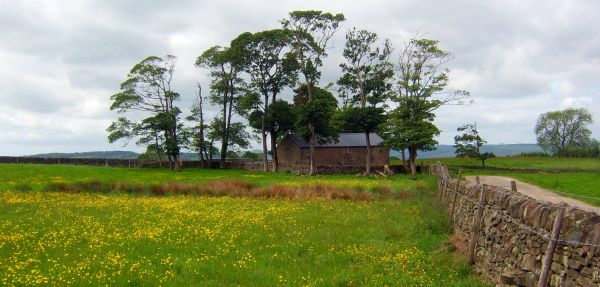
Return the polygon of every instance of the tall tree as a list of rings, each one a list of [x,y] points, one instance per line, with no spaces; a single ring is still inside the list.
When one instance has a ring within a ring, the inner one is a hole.
[[[433,123],[435,116],[434,111],[445,104],[462,104],[462,100],[470,95],[467,91],[445,89],[449,80],[449,69],[443,67],[451,58],[449,53],[439,48],[436,40],[412,38],[401,52],[397,70],[397,94],[391,97],[397,106],[390,113],[391,119],[387,126],[388,128],[386,141],[390,146],[408,150],[409,156],[407,163],[412,174],[416,172],[415,162],[418,150],[431,150],[437,143],[434,138],[440,131]]]
[[[569,108],[561,111],[552,111],[540,115],[535,126],[535,132],[538,144],[545,150],[560,156],[567,156],[569,148],[574,147],[582,147],[590,143],[591,130],[589,129],[588,125],[593,123],[592,115],[586,110],[582,108],[577,109],[573,108]]]
[[[227,48],[218,46],[214,46],[202,53],[196,60],[196,66],[202,68],[208,69],[212,78],[210,86],[210,94],[209,98],[210,102],[221,107],[218,122],[222,125],[218,130],[223,133],[219,137],[221,142],[220,157],[220,167],[224,168],[231,136],[233,123],[232,118],[237,109],[238,98],[243,94],[242,86],[244,82],[240,77],[243,65],[241,54],[239,47],[233,47]]]
[[[494,153],[487,152],[483,153],[481,152],[481,148],[486,142],[479,134],[476,124],[466,124],[456,129],[460,134],[454,137],[455,144],[454,145],[456,157],[471,158],[477,159],[481,161],[482,166],[485,166],[485,162],[487,159],[495,157]]]
[[[281,21],[283,28],[291,32],[292,38],[291,43],[294,55],[298,61],[300,73],[304,76],[304,83],[307,93],[307,104],[312,102],[313,98],[313,87],[317,86],[321,73],[319,69],[322,65],[323,58],[326,57],[326,49],[330,40],[338,29],[340,24],[345,20],[344,14],[334,14],[318,11],[309,10],[307,11],[294,11],[289,13],[289,17]],[[310,175],[316,174],[316,167],[314,163],[314,148],[317,142],[316,127],[309,122],[308,123],[310,154]]]
[[[269,111],[270,106],[277,101],[278,94],[287,86],[291,86],[296,82],[297,76],[297,65],[289,47],[291,35],[288,31],[280,29],[276,29],[259,32],[254,34],[247,32],[240,35],[232,41],[231,46],[240,48],[243,62],[243,69],[250,77],[250,87],[261,95],[264,98],[253,106],[259,107],[262,113],[260,130],[262,139],[264,172],[268,170],[267,155],[267,133],[270,134],[271,149],[273,154],[273,170],[278,171],[278,163],[276,155],[277,131],[268,128],[267,117],[271,114]],[[257,99],[254,95],[250,94],[250,97]]]
[[[185,119],[195,124],[190,130],[189,128],[188,137],[191,138],[190,143],[190,148],[196,151],[198,154],[200,161],[202,167],[210,167],[209,158],[208,153],[210,149],[207,145],[205,138],[207,126],[205,123],[204,118],[203,105],[204,97],[202,97],[202,92],[201,85],[197,82],[198,94],[198,99],[197,103],[193,104],[191,110],[191,114]]]
[[[343,74],[338,81],[342,95],[346,95],[345,112],[344,121],[347,127],[364,133],[365,137],[367,150],[365,175],[369,175],[371,171],[371,153],[370,134],[378,129],[385,120],[383,108],[378,108],[377,104],[383,104],[388,96],[391,89],[390,81],[393,76],[393,65],[388,61],[392,51],[390,42],[386,40],[381,48],[376,46],[377,35],[371,32],[354,28],[346,33],[346,45],[343,52],[346,62],[340,64]]]
[[[169,55],[164,58],[153,56],[148,57],[133,67],[130,71],[126,80],[119,86],[122,91],[109,97],[113,102],[110,109],[115,110],[119,113],[134,112],[140,112],[149,116],[139,121],[133,120],[122,117],[108,127],[109,137],[111,143],[119,139],[137,137],[139,138],[138,144],[146,144],[150,150],[156,151],[159,156],[164,152],[169,160],[170,168],[178,170],[181,168],[179,131],[182,126],[179,119],[180,109],[174,104],[181,96],[177,93],[172,91],[171,87],[176,57]]]

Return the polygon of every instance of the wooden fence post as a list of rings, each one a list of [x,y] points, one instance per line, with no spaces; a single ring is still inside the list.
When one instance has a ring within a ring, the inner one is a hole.
[[[485,198],[486,193],[485,186],[481,186],[480,193],[479,201],[471,230],[469,245],[469,251],[468,256],[470,265],[475,263],[475,253],[477,242],[478,235],[483,211],[483,206]]]
[[[478,176],[477,175],[475,179],[476,181],[476,185],[480,185],[480,177]]]
[[[443,188],[445,178],[440,176],[439,178],[438,189],[438,199],[441,198],[441,195]]]
[[[456,203],[457,194],[459,191],[461,181],[460,181],[462,169],[459,169],[457,177],[457,181],[456,186],[453,192],[452,200],[452,204],[450,213],[452,221],[454,221],[454,211]]]
[[[558,242],[558,239],[562,225],[562,221],[564,216],[565,204],[563,203],[560,208],[558,213],[555,218],[551,236],[545,255],[545,257],[540,275],[540,278],[537,287],[543,287],[547,286],[551,269],[552,262],[555,249]]]
[[[513,192],[517,192],[517,187],[516,182],[517,181],[513,180],[511,182],[511,189]]]

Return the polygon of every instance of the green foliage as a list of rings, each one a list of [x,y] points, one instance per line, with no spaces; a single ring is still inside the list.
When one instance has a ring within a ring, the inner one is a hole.
[[[367,103],[373,107],[383,102],[388,98],[391,89],[391,85],[390,81],[393,76],[393,66],[389,61],[392,50],[389,40],[385,41],[382,47],[376,47],[377,35],[371,32],[354,28],[346,33],[346,45],[343,52],[346,62],[340,64],[343,74],[338,81],[340,95],[344,99],[344,106],[351,106],[358,103],[363,108]]]
[[[369,106],[364,108],[358,107],[349,107],[341,110],[339,118],[342,129],[346,132],[352,132],[371,133],[377,131],[378,129],[386,120],[385,110],[382,108]]]
[[[322,60],[326,55],[326,49],[329,41],[338,29],[341,22],[345,21],[344,14],[333,14],[320,11],[308,10],[306,11],[294,11],[289,13],[289,17],[280,21],[283,27],[292,37],[291,43],[293,54],[298,63],[300,72],[304,75],[305,80],[304,85],[316,86],[321,75],[319,69],[322,65]]]
[[[242,123],[238,122],[234,122],[229,125],[227,133],[227,142],[228,150],[230,149],[235,150],[241,148],[247,148],[250,144],[249,139],[250,141],[251,137],[246,130],[246,126]],[[221,117],[214,117],[209,126],[207,132],[207,138],[212,142],[216,141],[221,142],[223,141],[223,136],[225,133],[223,130],[223,123],[224,119]]]
[[[263,155],[259,152],[245,151],[241,154],[240,158],[254,161],[259,161],[261,160]]]
[[[591,131],[588,126],[593,122],[591,114],[586,110],[582,108],[579,109],[569,108],[561,111],[553,111],[545,113],[539,116],[534,130],[536,134],[538,143],[546,151],[561,156],[568,156],[569,149],[575,149],[588,146],[591,141]]]
[[[477,159],[481,161],[482,166],[485,166],[485,161],[489,158],[495,157],[494,153],[487,152],[483,153],[480,151],[481,147],[487,142],[479,135],[476,124],[466,124],[456,129],[458,132],[463,133],[454,137],[455,145],[454,143],[455,152],[457,157],[464,157],[473,158]]]
[[[339,128],[333,123],[334,114],[337,108],[337,101],[331,92],[318,87],[312,87],[312,100],[309,100],[309,93],[306,85],[302,85],[298,89],[294,90],[296,93],[294,97],[294,105],[297,117],[296,122],[296,132],[306,139],[310,139],[310,135],[309,125],[314,126],[317,143],[325,143],[334,141],[338,138],[339,132]]]

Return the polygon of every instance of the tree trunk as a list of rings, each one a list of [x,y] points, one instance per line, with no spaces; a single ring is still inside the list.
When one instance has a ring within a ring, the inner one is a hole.
[[[366,147],[367,151],[366,158],[366,167],[365,174],[366,176],[370,175],[371,171],[371,150],[370,137],[370,133],[368,132],[365,133],[366,139]]]
[[[409,158],[411,174],[414,175],[416,174],[416,167],[415,163],[417,155],[417,149],[415,146],[411,146],[410,148],[409,146]]]
[[[405,172],[408,173],[409,171],[409,167],[407,166],[407,162],[405,153],[406,149],[404,148],[402,148],[401,153],[402,161],[402,165]]]
[[[275,131],[271,130],[270,133],[271,144],[272,158],[272,170],[275,172],[279,171],[278,159],[277,150],[277,134]]]
[[[264,112],[261,121],[261,133],[262,137],[263,155],[263,171],[266,172],[268,171],[268,151],[266,139],[266,118],[269,112],[268,109],[269,101],[268,96],[265,92],[264,95]]]
[[[264,120],[264,116],[263,118],[262,129],[261,133],[262,137],[263,155],[263,171],[266,172],[268,171],[268,161],[267,152],[266,133],[264,129],[265,125]]]

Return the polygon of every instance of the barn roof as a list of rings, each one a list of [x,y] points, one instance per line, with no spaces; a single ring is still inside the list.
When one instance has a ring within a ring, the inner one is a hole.
[[[364,133],[340,133],[339,136],[338,141],[336,142],[324,144],[318,144],[314,147],[366,147],[366,139]],[[309,148],[309,143],[299,136],[294,134],[287,136],[297,145],[301,148]],[[372,147],[383,146],[383,139],[375,133],[370,133],[370,142]]]

